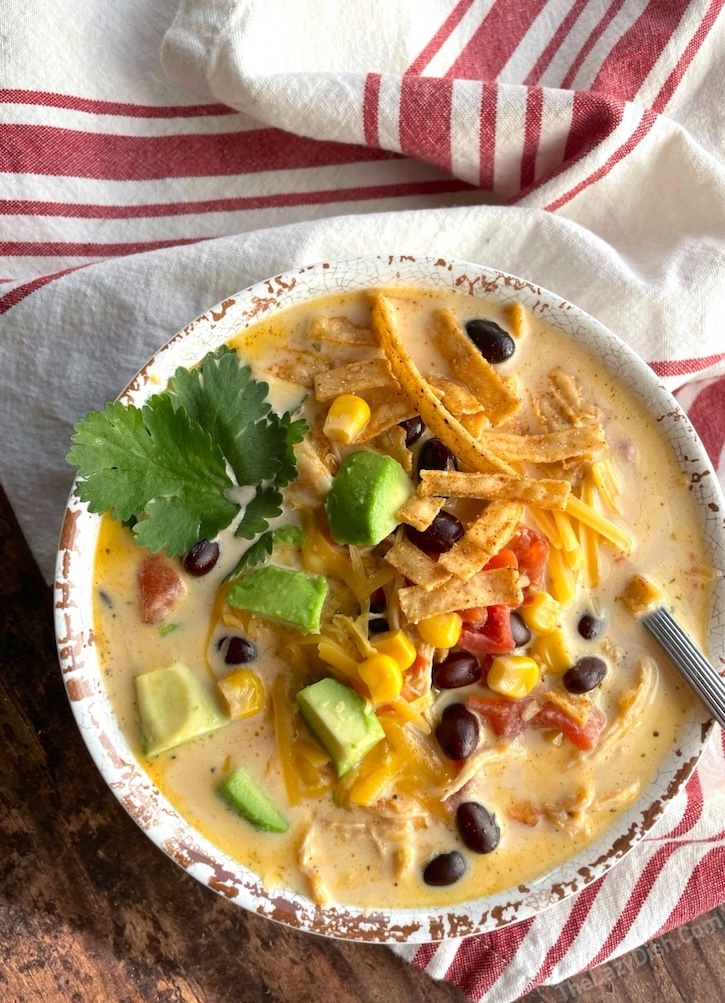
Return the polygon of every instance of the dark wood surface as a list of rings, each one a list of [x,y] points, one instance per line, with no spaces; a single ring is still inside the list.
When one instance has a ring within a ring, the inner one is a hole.
[[[449,984],[437,983],[381,947],[327,941],[278,926],[239,909],[194,881],[161,853],[123,811],[98,774],[76,728],[62,684],[53,640],[51,595],[31,557],[4,495],[0,492],[0,999],[4,1003],[154,1003],[284,1003],[310,1000],[316,1003],[448,1003],[466,998]],[[615,1003],[720,1003],[725,989],[725,909],[719,909],[676,933],[625,958],[627,974],[618,976],[604,968],[528,995],[527,1003],[582,999]]]

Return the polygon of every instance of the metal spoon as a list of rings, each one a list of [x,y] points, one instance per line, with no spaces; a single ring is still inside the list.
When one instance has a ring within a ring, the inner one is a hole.
[[[703,701],[720,725],[725,729],[725,680],[720,676],[666,608],[660,606],[642,616],[641,621],[649,631],[657,640]]]

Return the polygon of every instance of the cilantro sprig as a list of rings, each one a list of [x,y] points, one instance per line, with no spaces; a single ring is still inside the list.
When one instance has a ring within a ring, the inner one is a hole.
[[[267,400],[268,384],[253,379],[250,368],[241,364],[235,352],[225,346],[207,355],[197,369],[177,369],[166,392],[154,395],[140,408],[114,401],[76,424],[67,461],[78,468],[77,494],[90,511],[132,523],[139,545],[174,556],[187,552],[199,539],[211,538],[230,525],[241,509],[232,492],[236,486],[253,486],[257,489],[241,518],[236,534],[250,539],[268,529],[269,520],[281,514],[281,488],[297,476],[293,447],[308,431],[304,420],[273,413]]]

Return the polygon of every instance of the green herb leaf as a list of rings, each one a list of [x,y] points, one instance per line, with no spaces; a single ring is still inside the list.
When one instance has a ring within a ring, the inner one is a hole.
[[[278,517],[282,512],[282,495],[275,487],[259,487],[255,495],[246,506],[241,520],[235,531],[235,536],[251,539],[268,529],[269,520]]]
[[[288,525],[264,532],[244,553],[234,568],[225,578],[225,582],[237,577],[245,568],[262,564],[272,553],[275,545],[302,546],[305,541],[305,535],[300,526]]]
[[[125,407],[119,402],[109,404],[100,412],[93,412],[76,425],[68,461],[77,465],[79,474],[78,496],[88,503],[90,511],[100,513],[110,510],[115,519],[129,520],[136,516],[139,521],[133,526],[139,544],[155,551],[165,549],[170,556],[183,553],[201,538],[214,536],[232,521],[239,508],[225,496],[232,483],[227,474],[223,455],[207,433],[182,410],[175,410],[168,395],[156,395],[140,410],[133,406]]]
[[[290,413],[286,413],[277,419],[284,432],[284,448],[281,454],[280,468],[276,478],[276,483],[283,486],[294,480],[297,475],[296,462],[294,450],[294,445],[302,441],[309,429],[304,419],[298,419],[293,422]]]

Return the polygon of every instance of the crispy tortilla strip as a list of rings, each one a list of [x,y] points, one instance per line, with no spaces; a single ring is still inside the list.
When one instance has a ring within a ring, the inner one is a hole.
[[[407,539],[402,537],[388,552],[385,559],[408,579],[427,590],[434,588],[443,584],[451,578],[451,574],[437,562],[431,559]]]
[[[562,690],[553,689],[546,693],[546,702],[553,705],[574,721],[578,726],[582,727],[586,725],[593,703],[593,697],[589,694],[572,694]]]
[[[580,426],[596,422],[600,416],[598,408],[586,401],[574,376],[558,367],[551,371],[548,377],[549,391],[533,402],[535,412],[544,426],[552,430],[575,426]]]
[[[637,574],[632,577],[619,598],[621,599],[630,612],[637,616],[651,611],[654,607],[662,604],[664,599],[664,593],[654,582],[642,575]]]
[[[466,581],[473,577],[512,537],[520,524],[523,514],[523,506],[519,501],[497,500],[491,502],[480,516],[469,526],[464,535],[450,550],[440,556],[439,563],[458,578]]]
[[[355,440],[356,444],[368,443],[377,436],[401,422],[414,416],[417,412],[414,406],[403,392],[399,390],[390,390],[376,389],[359,394],[369,403],[371,411],[370,419],[365,427]]]
[[[474,607],[502,604],[518,606],[523,598],[516,569],[511,568],[502,568],[485,571],[481,571],[465,583],[455,578],[430,592],[418,585],[400,589],[398,593],[401,609],[410,622],[415,623],[422,619],[435,615]]]
[[[381,293],[373,293],[372,298],[372,324],[378,340],[388,359],[393,373],[413,407],[413,414],[419,414],[431,432],[442,440],[465,465],[479,471],[515,474],[514,469],[474,438],[438,399],[421,375],[401,341],[395,328],[393,313],[389,300]]]
[[[494,368],[474,345],[450,310],[443,309],[435,311],[433,338],[436,345],[448,362],[455,377],[466,385],[482,405],[493,426],[501,425],[519,411],[522,405],[521,399],[513,393]]]
[[[421,470],[420,492],[421,496],[438,495],[449,497],[464,497],[490,500],[497,499],[515,500],[546,509],[564,509],[571,490],[571,482],[563,480],[510,477],[500,474],[490,474],[453,471]]]
[[[428,384],[453,416],[460,419],[464,416],[478,414],[481,410],[481,402],[460,382],[433,375],[428,377]]]
[[[487,429],[491,427],[491,423],[484,410],[474,414],[464,415],[461,419],[461,423],[466,430],[471,434],[474,439],[479,439],[482,433]]]
[[[372,346],[376,344],[373,333],[369,328],[355,324],[345,316],[335,316],[315,315],[310,320],[307,332],[308,341],[322,341],[337,344],[355,346]]]
[[[312,389],[316,375],[329,369],[332,363],[330,357],[321,353],[288,349],[285,353],[284,361],[274,365],[270,366],[270,374],[283,381],[297,384],[308,389]]]
[[[506,313],[512,336],[516,339],[523,337],[528,328],[527,323],[526,310],[522,304],[518,303],[514,303],[508,307]]]
[[[406,431],[397,424],[395,424],[377,436],[369,443],[373,448],[389,455],[396,459],[408,474],[412,473],[413,467],[413,455],[406,445]]]
[[[421,531],[428,528],[445,503],[446,498],[438,497],[422,497],[420,493],[416,493],[409,498],[398,511],[397,518],[401,521]]]
[[[547,463],[560,461],[575,457],[587,457],[605,447],[606,443],[603,427],[600,424],[569,428],[536,435],[518,435],[492,430],[484,433],[481,440],[487,448],[507,460],[514,461],[528,461],[536,463]]]
[[[393,378],[387,360],[382,358],[376,358],[351,363],[316,375],[314,381],[315,397],[320,402],[326,402],[346,393],[360,393],[366,390],[384,387],[396,390],[398,385]]]

